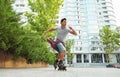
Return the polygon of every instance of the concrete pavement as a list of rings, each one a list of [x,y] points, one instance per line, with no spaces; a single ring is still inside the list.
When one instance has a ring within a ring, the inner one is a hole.
[[[60,71],[54,70],[54,68],[52,67],[48,67],[50,68],[30,68],[14,69],[0,69],[0,77],[120,77],[120,69],[114,68],[104,68],[106,67],[102,68],[104,67],[100,68],[96,67],[97,68],[77,68],[67,67],[67,71]]]

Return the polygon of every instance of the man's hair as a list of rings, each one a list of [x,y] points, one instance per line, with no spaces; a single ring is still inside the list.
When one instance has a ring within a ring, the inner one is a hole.
[[[61,19],[61,23],[65,20],[66,20],[68,19],[65,18]]]

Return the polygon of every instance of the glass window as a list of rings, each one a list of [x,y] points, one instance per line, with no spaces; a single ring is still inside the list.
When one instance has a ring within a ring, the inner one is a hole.
[[[103,11],[103,13],[108,13],[108,11]]]
[[[76,47],[76,51],[81,51],[82,49],[82,47]],[[80,43],[78,41],[79,45],[81,42],[82,45],[81,41]]]
[[[101,15],[101,12],[99,12],[99,15]]]
[[[84,63],[89,63],[89,54],[85,54],[83,55],[84,59]]]
[[[93,47],[92,46],[91,51],[102,51],[102,48],[100,47]]]
[[[79,36],[79,39],[81,39],[81,36]]]
[[[99,0],[96,1],[99,2]]]
[[[26,6],[24,4],[20,4],[21,8],[22,7]]]
[[[104,61],[105,63],[109,63],[109,55],[108,54],[104,54]]]
[[[81,63],[82,61],[81,54],[77,54],[76,57],[77,63]]]
[[[109,20],[105,20],[105,22],[109,23]]]
[[[104,16],[105,18],[109,18],[109,16]]]
[[[117,63],[120,63],[120,54],[116,54]]]
[[[102,3],[102,5],[106,5],[106,3]]]
[[[79,31],[79,35],[81,33],[80,29]]]
[[[106,9],[108,7],[103,7],[101,8]]]
[[[91,51],[95,51],[96,49],[96,47],[92,47],[91,50]]]
[[[16,4],[16,7],[19,7],[19,4]]]
[[[99,54],[95,53],[97,54],[92,54],[91,58],[91,62],[94,63],[103,63],[102,56],[102,54]]]

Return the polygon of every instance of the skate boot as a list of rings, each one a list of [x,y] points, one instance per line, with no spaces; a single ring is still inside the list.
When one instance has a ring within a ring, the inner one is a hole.
[[[58,60],[55,60],[54,65],[54,66],[55,71],[58,65]]]
[[[64,66],[64,64],[62,60],[60,60],[58,66],[58,70],[66,71],[66,66]]]

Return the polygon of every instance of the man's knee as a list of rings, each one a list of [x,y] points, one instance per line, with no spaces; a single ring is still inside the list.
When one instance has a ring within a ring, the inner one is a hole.
[[[65,51],[61,51],[63,52],[59,53],[58,58],[59,60],[63,60],[65,55]]]

